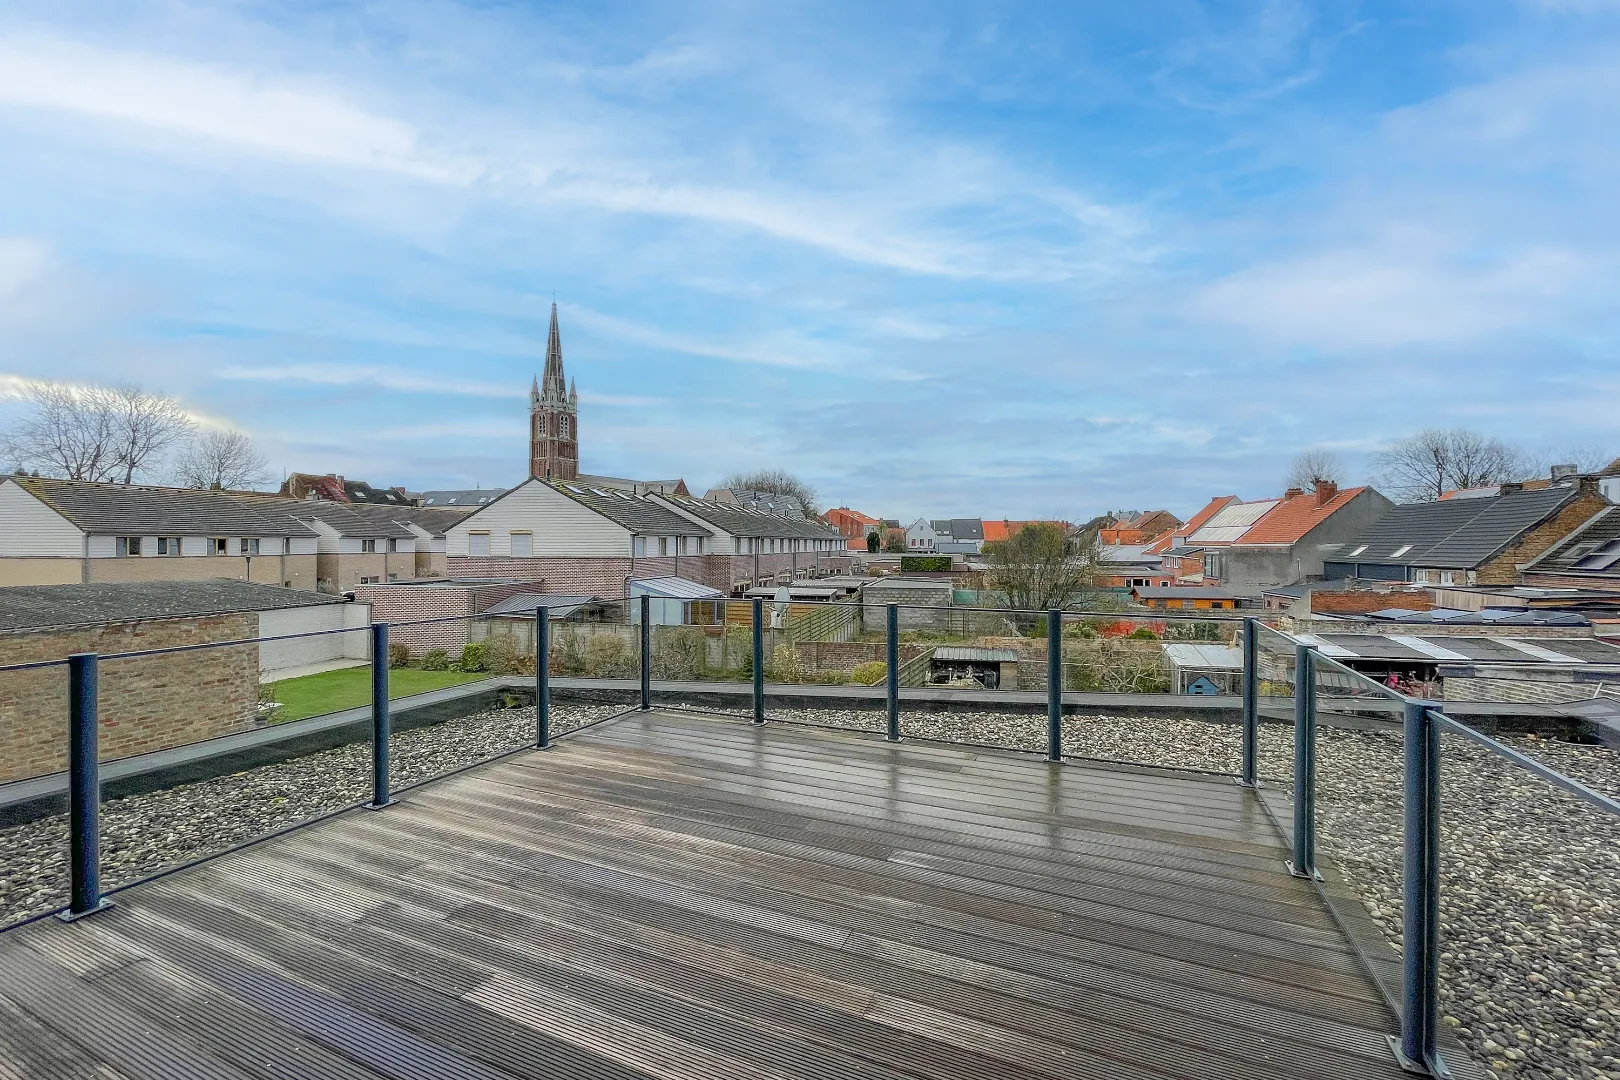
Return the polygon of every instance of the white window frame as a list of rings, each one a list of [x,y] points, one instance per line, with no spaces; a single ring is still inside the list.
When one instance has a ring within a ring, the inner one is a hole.
[[[633,548],[632,546],[633,557],[640,558],[646,557],[646,537],[638,535],[633,538]]]
[[[514,557],[524,558],[533,557],[533,532],[529,530],[515,530],[510,532],[509,537],[510,554]],[[519,550],[520,543],[525,550]]]
[[[491,535],[489,531],[469,531],[468,536],[468,547],[469,557],[489,557],[491,550]],[[482,545],[482,551],[476,550]]]
[[[115,557],[122,558],[137,558],[142,557],[142,549],[143,537],[119,536],[115,538]]]

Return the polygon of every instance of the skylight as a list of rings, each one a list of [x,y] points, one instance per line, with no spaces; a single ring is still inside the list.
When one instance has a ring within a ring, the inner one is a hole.
[[[1358,546],[1353,550],[1348,553],[1348,557],[1355,557],[1360,555],[1366,551],[1368,546],[1366,543]]]
[[[1405,554],[1411,550],[1414,545],[1408,544],[1402,546],[1391,553],[1391,558],[1399,557]]]

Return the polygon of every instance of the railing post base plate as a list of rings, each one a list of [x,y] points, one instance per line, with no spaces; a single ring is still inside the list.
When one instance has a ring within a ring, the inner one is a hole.
[[[1428,1065],[1409,1059],[1403,1051],[1400,1036],[1388,1035],[1386,1039],[1397,1064],[1403,1071],[1414,1075],[1436,1077],[1442,1080],[1451,1080],[1452,1075],[1437,1054],[1432,1065]]]
[[[56,918],[64,923],[72,923],[106,910],[114,906],[114,901],[107,899],[101,899],[96,906],[81,912],[74,912],[70,910],[65,910],[57,913]]]
[[[364,808],[368,810],[378,810],[385,809],[393,805],[396,800],[390,799],[382,803],[374,802],[369,802],[365,804]]]
[[[1285,864],[1290,874],[1294,877],[1309,880],[1324,880],[1321,874],[1318,870],[1303,871],[1297,867],[1293,860],[1287,860]]]

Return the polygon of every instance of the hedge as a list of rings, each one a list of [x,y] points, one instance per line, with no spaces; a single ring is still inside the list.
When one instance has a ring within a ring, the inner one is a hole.
[[[906,555],[901,558],[901,572],[947,572],[951,570],[952,564],[952,557],[948,555],[922,556],[913,555]]]

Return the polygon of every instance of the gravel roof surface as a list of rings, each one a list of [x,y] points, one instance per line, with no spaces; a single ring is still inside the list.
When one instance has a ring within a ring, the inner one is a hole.
[[[1461,737],[1446,736],[1443,748],[1442,1013],[1465,1047],[1500,1077],[1620,1080],[1620,821],[1606,817]],[[369,748],[361,743],[194,784],[109,802],[102,808],[104,881],[109,886],[362,799],[368,794]],[[1397,948],[1400,934],[1401,736],[1322,729],[1318,752],[1319,845]],[[1066,754],[1168,767],[1235,772],[1241,737],[1237,725],[1097,715],[1067,718],[1063,741]],[[408,783],[526,743],[533,735],[531,711],[519,709],[480,714],[400,734],[392,744],[397,782]],[[0,831],[0,922],[65,902],[66,818],[59,816]],[[901,721],[903,734],[1042,751],[1045,745],[1045,716],[950,712],[907,712]],[[1604,748],[1517,737],[1510,744],[1606,793],[1620,794],[1620,757]],[[881,709],[771,709],[773,719],[870,731],[883,730]],[[1287,791],[1293,736],[1285,726],[1268,725],[1261,730],[1261,773]],[[620,707],[557,704],[552,711],[558,734]]]

